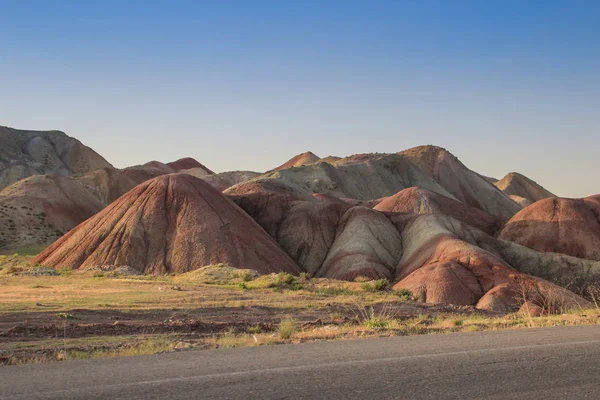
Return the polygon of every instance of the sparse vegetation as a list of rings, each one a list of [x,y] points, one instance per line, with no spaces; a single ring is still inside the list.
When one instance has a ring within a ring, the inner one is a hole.
[[[408,301],[413,300],[413,296],[411,291],[407,289],[401,288],[403,289],[394,290],[393,293],[402,299]]]
[[[18,334],[0,342],[0,363],[46,362],[86,358],[149,354],[160,352],[270,345],[281,343],[401,335],[429,334],[562,325],[597,324],[600,318],[598,310],[564,310],[559,314],[546,311],[538,316],[524,312],[493,314],[449,306],[429,305],[413,301],[414,296],[409,290],[389,290],[389,286],[376,281],[350,282],[276,274],[258,276],[224,266],[209,266],[190,273],[174,276],[114,276],[94,277],[94,271],[72,271],[66,275],[23,275],[4,271],[0,278],[0,314],[8,316],[18,313],[28,321],[27,337]],[[77,329],[97,329],[93,336],[77,337]],[[548,310],[559,310],[560,299],[546,300]],[[136,333],[145,324],[153,334]],[[129,325],[136,334],[123,335]],[[56,328],[52,331],[42,330],[53,323]],[[364,291],[365,282],[373,289]],[[41,329],[38,337],[35,329]]]
[[[393,307],[390,307],[389,303],[383,305],[377,311],[373,305],[366,307],[362,304],[356,303],[352,310],[354,312],[357,322],[370,329],[382,329],[386,328],[392,324],[396,317],[396,313]]]
[[[288,273],[282,272],[283,273],[276,274],[273,280],[271,286],[276,290],[281,290],[285,289],[294,290],[301,290],[303,287],[301,283],[298,278]]]
[[[278,326],[277,332],[280,338],[285,340],[287,339],[291,339],[298,330],[298,325],[296,321],[292,318],[287,317],[287,318],[282,319]]]
[[[361,288],[366,292],[374,292],[383,291],[389,288],[389,281],[386,279],[379,279],[374,281],[368,282],[364,282],[361,284]]]

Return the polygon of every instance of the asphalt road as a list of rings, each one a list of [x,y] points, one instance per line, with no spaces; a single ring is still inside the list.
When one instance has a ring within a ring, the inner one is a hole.
[[[567,399],[583,398],[596,399],[600,397],[600,326],[589,326],[418,336],[330,342],[210,351],[192,351],[151,356],[77,361],[39,365],[0,367],[0,399],[9,399],[245,399],[254,398],[277,399],[304,398],[317,399],[523,399]]]

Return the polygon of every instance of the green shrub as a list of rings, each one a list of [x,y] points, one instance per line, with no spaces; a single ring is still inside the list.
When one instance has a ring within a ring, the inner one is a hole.
[[[241,278],[243,282],[247,282],[252,281],[254,277],[251,271],[247,270],[241,274]]]
[[[243,281],[238,284],[238,287],[243,290],[248,290],[248,285],[247,287],[246,281]]]
[[[373,329],[382,329],[387,328],[391,321],[391,319],[387,312],[383,312],[377,313],[372,306],[368,310],[363,311],[363,324],[366,328]]]
[[[351,295],[357,295],[357,293],[345,287],[322,287],[317,289],[317,294],[325,296]]]
[[[382,291],[387,289],[389,285],[389,281],[386,279],[379,279],[375,281],[375,290],[378,291]]]
[[[310,278],[310,274],[306,272],[302,272],[299,277],[300,279],[304,281],[308,281]]]
[[[247,330],[248,333],[253,334],[257,334],[262,332],[262,326],[259,324],[255,324],[257,325],[250,326]]]
[[[412,300],[413,298],[412,293],[411,291],[407,289],[401,288],[402,289],[394,290],[393,293],[395,294],[399,297],[405,300]]]
[[[298,330],[298,326],[295,320],[291,318],[285,318],[280,321],[278,327],[278,331],[277,329],[278,334],[281,339],[288,339],[292,338],[297,331]]]
[[[288,273],[283,272],[276,275],[273,281],[271,286],[277,290],[289,289],[290,290],[301,290],[303,287],[296,277]]]
[[[362,291],[363,290],[367,292],[375,292],[382,291],[387,289],[389,285],[389,283],[387,279],[380,279],[370,282],[365,282],[361,284]]]

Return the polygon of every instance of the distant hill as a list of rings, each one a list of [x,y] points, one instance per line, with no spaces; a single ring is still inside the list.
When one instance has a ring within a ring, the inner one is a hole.
[[[496,186],[515,201],[521,205],[526,206],[540,200],[556,196],[534,181],[521,174],[515,172],[511,172],[495,183]]]
[[[68,136],[64,133],[59,131],[37,131],[21,130],[0,126],[0,189],[29,176],[41,174],[54,174],[66,176],[81,175],[100,168],[112,168],[112,165],[92,149],[84,145],[78,140]]]
[[[309,152],[302,153],[295,156],[283,164],[278,167],[273,169],[272,171],[276,171],[290,168],[295,167],[300,167],[300,166],[312,164],[320,160],[320,158],[313,153],[309,151]]]
[[[252,180],[253,185],[263,181],[275,181],[303,194],[322,193],[337,197],[366,201],[394,195],[403,189],[411,187],[420,187],[461,202],[469,206],[477,208],[506,221],[522,208],[483,177],[467,168],[453,155],[444,149],[434,146],[421,146],[394,154],[360,154],[344,158],[333,163],[320,162],[295,168],[290,168],[269,172]],[[235,192],[235,186],[228,190]]]
[[[517,243],[542,252],[562,253],[579,258],[600,261],[600,194],[581,199],[549,198],[541,200],[527,207],[510,219],[500,233],[499,238]]]
[[[144,164],[128,167],[122,170],[125,175],[137,183],[141,183],[158,176],[180,172],[187,173],[199,177],[213,175],[214,173],[196,160],[188,157],[189,158],[183,158],[166,164],[158,161],[151,161]]]

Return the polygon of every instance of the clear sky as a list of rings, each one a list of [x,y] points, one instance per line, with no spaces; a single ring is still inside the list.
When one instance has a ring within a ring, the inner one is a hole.
[[[396,152],[419,144],[435,144],[447,148],[475,171],[500,178],[510,170],[524,173],[559,195],[576,197],[600,192],[598,157],[600,146],[600,1],[324,1],[54,1],[0,0],[0,124],[25,129],[58,129],[82,140],[119,168],[156,159],[164,162],[190,155],[216,171],[239,169],[267,170],[308,149],[321,156],[374,152]]]

